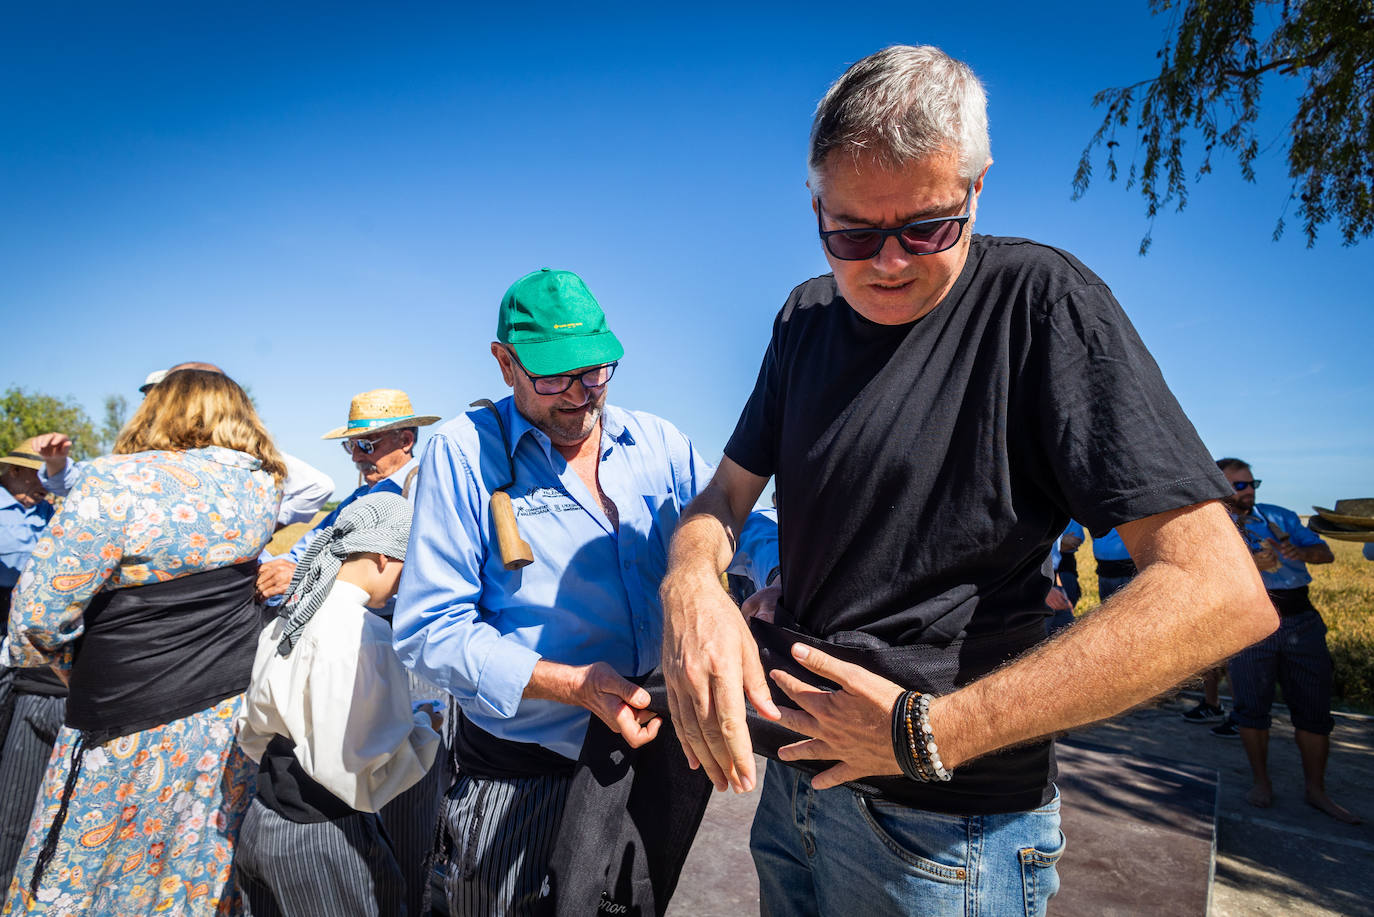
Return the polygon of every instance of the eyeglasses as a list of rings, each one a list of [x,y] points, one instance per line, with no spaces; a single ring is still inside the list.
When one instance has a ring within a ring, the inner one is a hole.
[[[578,373],[538,376],[531,374],[520,365],[521,370],[530,380],[536,393],[543,395],[556,395],[568,391],[575,380],[580,380],[585,389],[596,389],[605,386],[613,376],[619,361],[615,361]]]
[[[895,236],[904,250],[913,255],[928,255],[946,251],[959,241],[963,227],[971,217],[971,205],[974,180],[970,180],[965,203],[965,211],[962,215],[916,221],[894,228],[862,228],[831,230],[823,230],[823,202],[817,197],[818,232],[830,254],[839,260],[859,261],[872,259],[879,254],[889,237]]]
[[[1257,489],[1263,481],[1257,479],[1252,481],[1238,481],[1232,482],[1233,489],[1237,492],[1241,492],[1247,489]]]
[[[343,440],[341,444],[345,452],[351,456],[355,448],[359,450],[366,455],[370,455],[381,441],[380,437],[369,440],[358,438]]]

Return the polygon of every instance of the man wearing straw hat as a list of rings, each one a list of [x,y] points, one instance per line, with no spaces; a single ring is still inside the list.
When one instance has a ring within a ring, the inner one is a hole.
[[[408,394],[398,389],[376,389],[358,394],[351,401],[348,423],[324,434],[321,438],[340,440],[361,474],[363,482],[328,515],[298,541],[284,557],[263,563],[259,571],[258,591],[265,598],[273,598],[284,593],[297,565],[315,534],[333,523],[342,509],[364,494],[389,491],[409,497],[419,464],[413,454],[418,437],[418,428],[435,423],[439,416],[414,414]]]
[[[1268,770],[1270,714],[1276,683],[1282,685],[1304,774],[1306,803],[1340,821],[1355,825],[1361,820],[1329,797],[1324,780],[1334,719],[1329,711],[1334,667],[1325,641],[1326,627],[1308,595],[1312,579],[1306,565],[1332,563],[1335,558],[1327,543],[1303,525],[1295,512],[1276,505],[1255,502],[1260,481],[1254,478],[1250,465],[1237,457],[1217,459],[1217,465],[1236,492],[1224,502],[1251,551],[1266,589],[1280,617],[1278,631],[1233,656],[1227,663],[1235,704],[1229,720],[1212,731],[1225,736],[1229,727],[1237,727],[1252,770],[1253,785],[1246,798],[1251,805],[1265,809],[1273,804],[1273,789]]]
[[[8,887],[12,871],[22,849],[25,831],[55,737],[65,717],[65,685],[48,669],[9,669],[0,665],[0,887]],[[39,444],[54,439],[68,441],[63,434],[49,433],[25,441],[0,459],[0,605],[0,621],[9,616],[10,594],[41,535],[55,511],[40,480],[40,473],[59,474],[66,461],[65,455],[44,459]]]
[[[711,469],[684,434],[662,418],[607,403],[608,385],[624,352],[596,299],[576,273],[543,269],[516,280],[502,299],[492,353],[513,395],[449,421],[434,433],[421,458],[410,546],[393,622],[401,661],[452,694],[461,710],[454,745],[458,776],[448,795],[444,820],[452,845],[446,892],[452,914],[527,914],[551,893],[546,870],[592,714],[636,749],[658,736],[661,722],[648,714],[649,693],[627,680],[656,668],[662,631],[657,590],[677,516],[710,477]],[[504,558],[497,538],[503,530],[521,544]]]

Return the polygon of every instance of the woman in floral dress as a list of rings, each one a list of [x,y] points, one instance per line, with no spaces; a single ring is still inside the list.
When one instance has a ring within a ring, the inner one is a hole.
[[[253,563],[273,533],[284,466],[242,389],[222,374],[180,369],[154,387],[116,441],[115,454],[90,461],[40,542],[14,593],[8,627],[11,666],[50,665],[71,682],[67,724],[59,736],[2,913],[60,915],[228,915],[241,911],[231,875],[235,837],[251,796],[255,769],[234,740],[234,719],[249,675],[258,627],[252,596]]]

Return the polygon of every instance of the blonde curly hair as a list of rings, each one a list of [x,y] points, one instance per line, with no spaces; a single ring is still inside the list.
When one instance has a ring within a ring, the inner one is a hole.
[[[285,464],[258,416],[250,399],[240,386],[224,374],[200,369],[179,369],[173,371],[149,390],[144,400],[120,432],[111,451],[116,455],[155,450],[181,451],[214,445],[242,452],[259,459],[262,467],[279,485],[287,473]]]

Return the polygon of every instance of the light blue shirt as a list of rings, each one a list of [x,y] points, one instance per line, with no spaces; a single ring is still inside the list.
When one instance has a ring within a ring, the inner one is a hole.
[[[1322,539],[1302,525],[1300,518],[1290,510],[1274,505],[1257,503],[1250,514],[1244,518],[1243,533],[1247,546],[1254,550],[1262,548],[1264,539],[1280,540],[1278,533],[1287,533],[1291,544],[1300,547],[1326,544]],[[1262,583],[1267,590],[1292,589],[1307,585],[1313,580],[1303,561],[1284,558],[1280,555],[1281,566],[1274,572],[1261,572]]]
[[[504,569],[488,509],[491,492],[505,483],[511,474],[494,416],[485,409],[474,410],[438,428],[421,457],[410,543],[393,620],[395,645],[404,664],[451,693],[472,723],[501,739],[538,743],[571,759],[579,755],[589,715],[584,708],[521,697],[538,659],[579,666],[603,660],[626,677],[648,673],[659,663],[663,621],[657,590],[666,568],[669,541],[684,507],[708,483],[713,470],[681,432],[659,417],[606,405],[602,415],[598,480],[619,513],[618,527],[612,525],[595,497],[542,431],[519,414],[509,396],[496,406],[511,437],[516,481],[509,490],[521,537],[532,547],[534,563],[512,572]]]
[[[32,507],[26,507],[19,503],[8,490],[0,486],[0,589],[12,589],[17,583],[20,573],[27,562],[42,532],[46,528],[54,513],[54,507],[46,501],[40,501]]]
[[[289,551],[276,559],[288,559],[297,564],[304,555],[317,533],[335,522],[340,512],[358,498],[367,494],[383,492],[402,494],[407,476],[417,466],[418,458],[412,457],[408,462],[395,472],[373,484],[364,483],[357,488],[296,542]],[[414,486],[411,487],[411,500],[413,504]],[[264,554],[263,560],[273,559]]]
[[[1363,554],[1365,558],[1374,561],[1374,542],[1366,542],[1363,547]]]
[[[1130,555],[1117,531],[1114,527],[1101,537],[1094,535],[1092,547],[1094,558],[1098,560],[1130,560]]]
[[[753,513],[740,534],[737,554],[727,572],[748,577],[754,583],[756,590],[766,587],[768,575],[779,568],[779,552],[777,510],[772,507]]]

